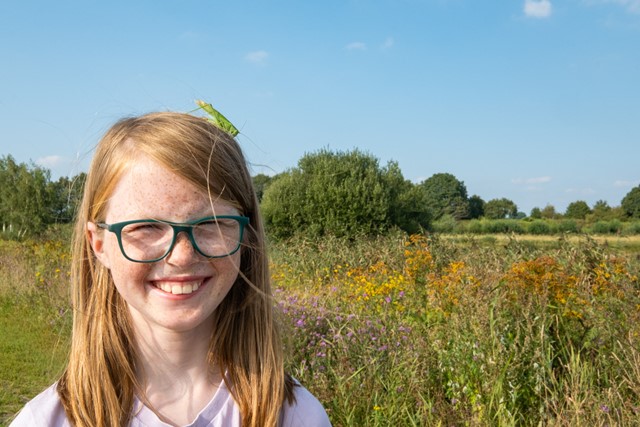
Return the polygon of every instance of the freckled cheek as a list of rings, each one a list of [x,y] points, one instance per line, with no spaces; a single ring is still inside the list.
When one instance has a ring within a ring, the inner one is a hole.
[[[213,261],[213,265],[216,270],[218,275],[228,281],[232,284],[236,279],[239,273],[240,261],[240,257],[234,254],[233,256]]]
[[[112,264],[112,267],[110,272],[115,285],[119,292],[121,293],[129,291],[133,289],[138,289],[143,288],[149,271],[149,267],[147,264],[135,263],[129,261],[120,256],[120,258]]]

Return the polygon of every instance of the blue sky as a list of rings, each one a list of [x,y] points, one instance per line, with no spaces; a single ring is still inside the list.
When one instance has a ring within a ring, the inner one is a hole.
[[[504,197],[513,200],[524,213],[551,203],[561,213],[571,201],[606,201],[614,207],[640,180],[640,0],[534,0],[486,1],[469,0],[239,1],[45,1],[13,0],[0,3],[0,155],[11,155],[20,162],[34,162],[50,169],[55,177],[85,171],[94,145],[111,123],[124,116],[160,110],[191,111],[197,98],[208,100],[242,130],[239,140],[256,172],[276,173],[295,166],[302,155],[325,148],[338,151],[357,148],[376,156],[384,166],[390,160],[397,161],[405,177],[417,183],[441,171],[452,174],[465,183],[469,194],[488,200]]]

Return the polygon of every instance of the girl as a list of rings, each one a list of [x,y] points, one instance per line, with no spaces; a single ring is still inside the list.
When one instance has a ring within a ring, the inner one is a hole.
[[[59,381],[26,405],[11,426],[184,426],[330,426],[328,418],[319,401],[284,372],[281,344],[273,314],[264,230],[250,176],[241,150],[234,138],[206,120],[186,114],[166,112],[125,119],[114,125],[98,144],[88,175],[74,234],[72,274],[73,333],[68,365]]]

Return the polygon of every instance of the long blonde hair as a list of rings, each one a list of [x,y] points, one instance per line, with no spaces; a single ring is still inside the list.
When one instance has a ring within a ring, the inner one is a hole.
[[[96,260],[88,240],[86,229],[87,222],[104,221],[107,202],[124,171],[141,154],[148,156],[200,188],[212,197],[219,197],[233,205],[244,215],[250,218],[250,225],[242,252],[239,277],[213,316],[214,330],[210,345],[210,363],[226,373],[225,381],[239,406],[243,426],[276,426],[284,401],[293,399],[292,382],[284,373],[281,343],[273,317],[273,308],[263,225],[251,179],[241,148],[234,139],[203,119],[186,114],[165,112],[120,120],[108,131],[99,143],[87,176],[83,199],[76,221],[73,242],[72,287],[73,319],[73,334],[69,361],[57,388],[68,418],[76,426],[121,426],[130,424],[135,394],[143,392],[136,378],[136,355],[133,332],[126,304],[116,290],[108,270]]]

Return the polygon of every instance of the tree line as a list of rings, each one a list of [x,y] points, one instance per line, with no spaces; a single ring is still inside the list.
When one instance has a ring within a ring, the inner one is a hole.
[[[50,170],[31,163],[17,163],[11,155],[0,157],[0,224],[2,236],[10,238],[19,238],[36,235],[43,231],[50,225],[71,222],[75,215],[82,192],[86,174],[82,173],[72,178],[62,177],[52,182]]]
[[[410,233],[440,228],[438,224],[480,219],[494,220],[513,219],[574,219],[589,222],[617,220],[640,219],[640,186],[633,188],[622,200],[620,206],[611,207],[604,201],[598,201],[591,207],[584,201],[579,200],[569,204],[564,213],[558,213],[552,205],[533,208],[529,216],[519,210],[514,202],[506,198],[497,198],[486,201],[477,195],[468,195],[465,184],[450,173],[437,173],[419,183],[414,183],[404,178],[398,164],[392,160],[383,166],[374,155],[356,149],[349,151],[332,151],[323,149],[316,152],[305,154],[298,162],[297,166],[274,176],[258,174],[253,179],[269,233],[277,238],[285,238],[301,232],[316,236],[329,235],[353,237],[383,233],[392,229],[400,229]],[[64,224],[73,220],[81,196],[86,174],[52,180],[50,171],[34,164],[18,163],[10,156],[0,157],[0,222],[2,237],[19,238],[40,233],[51,224]]]
[[[355,236],[382,232],[396,227],[410,233],[435,229],[451,229],[437,225],[481,219],[492,220],[517,219],[571,219],[594,223],[601,221],[623,221],[640,218],[640,186],[633,188],[623,199],[620,206],[610,207],[606,201],[600,200],[591,207],[582,199],[569,204],[564,213],[558,213],[552,205],[533,208],[529,216],[519,211],[517,205],[509,198],[497,198],[486,201],[478,195],[469,196],[465,184],[450,173],[437,173],[419,183],[413,183],[403,177],[397,163],[391,160],[383,167],[373,155],[357,150],[343,152],[322,150],[304,155],[295,167],[275,176],[257,175],[254,180],[268,229],[275,237],[287,237],[299,232],[315,235]],[[545,227],[537,221],[532,228],[539,232]],[[507,223],[506,229],[514,225]]]

